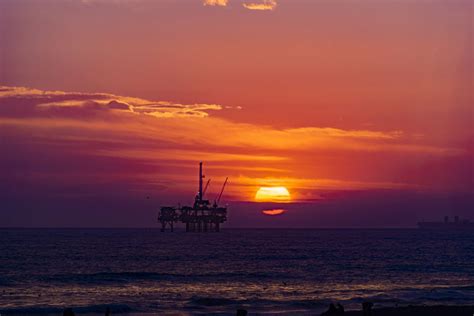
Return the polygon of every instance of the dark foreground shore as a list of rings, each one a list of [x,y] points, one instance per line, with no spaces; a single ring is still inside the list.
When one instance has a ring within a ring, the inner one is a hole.
[[[342,315],[347,316],[474,316],[474,306],[453,306],[438,305],[434,306],[415,306],[393,307],[379,308],[363,311],[364,310],[356,311],[327,311],[321,314],[324,316],[338,316]],[[255,313],[250,310],[240,309],[233,315],[240,316],[250,316],[260,313]],[[63,316],[74,316],[82,314],[80,313],[76,313],[72,308],[68,308],[63,311]],[[113,311],[108,308],[105,311],[105,316],[111,316]]]
[[[347,311],[341,315],[350,316],[395,316],[459,316],[474,316],[474,306],[447,306],[439,305],[437,306],[414,306],[400,307],[380,308],[376,308],[372,310],[370,314],[366,314],[362,311]]]

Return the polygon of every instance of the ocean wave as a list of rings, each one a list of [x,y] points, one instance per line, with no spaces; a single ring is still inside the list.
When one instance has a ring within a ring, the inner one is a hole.
[[[170,281],[178,279],[182,282],[190,281],[191,282],[200,281],[202,282],[207,280],[215,282],[216,281],[223,280],[227,281],[230,279],[240,280],[249,279],[256,279],[258,280],[275,278],[277,275],[269,273],[242,273],[238,272],[212,273],[189,274],[169,273],[145,272],[98,272],[100,273],[84,274],[64,274],[44,275],[35,277],[36,280],[42,282],[69,283],[90,284],[117,283],[125,283],[137,281]],[[281,276],[278,276],[281,280]]]
[[[224,306],[250,306],[254,308],[261,306],[285,307],[286,308],[290,307],[295,308],[308,308],[308,309],[321,307],[325,307],[331,302],[328,300],[316,300],[318,299],[304,300],[299,299],[293,300],[281,300],[261,299],[257,298],[245,299],[231,299],[225,298],[211,297],[193,296],[188,302],[188,307],[192,308],[196,306],[211,307]]]
[[[189,304],[191,305],[208,306],[218,306],[233,305],[237,305],[243,303],[241,302],[242,301],[223,298],[202,297],[194,297],[189,300]]]

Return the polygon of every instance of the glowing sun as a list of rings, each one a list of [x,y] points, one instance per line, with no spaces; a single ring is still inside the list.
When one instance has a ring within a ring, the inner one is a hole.
[[[278,202],[282,203],[291,201],[291,197],[289,192],[287,188],[285,187],[279,186],[281,187],[260,187],[255,196],[255,200],[258,202]]]

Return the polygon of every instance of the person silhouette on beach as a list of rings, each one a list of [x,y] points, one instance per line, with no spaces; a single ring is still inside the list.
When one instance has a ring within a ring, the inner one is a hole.
[[[329,306],[328,310],[325,312],[320,315],[322,316],[326,316],[337,315],[337,309],[336,307],[332,302]]]
[[[363,316],[371,316],[372,314],[372,308],[374,304],[371,302],[363,302],[362,305],[363,312]]]
[[[66,308],[63,312],[63,316],[75,316],[75,314],[73,310],[71,309],[73,308]]]
[[[237,314],[235,315],[240,316],[247,316],[248,314],[247,310],[243,309],[238,309],[237,312]]]
[[[336,306],[337,314],[338,315],[344,315],[344,313],[345,311],[343,306],[339,303],[338,302]]]
[[[344,315],[344,310],[343,306],[339,303],[336,305],[333,303],[331,303],[327,311],[321,314],[321,316]]]

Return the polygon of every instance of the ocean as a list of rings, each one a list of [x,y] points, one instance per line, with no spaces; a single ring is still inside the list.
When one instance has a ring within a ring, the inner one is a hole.
[[[112,314],[128,313],[134,315],[147,314],[198,315],[203,314],[234,315],[237,308],[245,308],[251,313],[290,315],[313,315],[326,309],[331,301],[340,302],[347,309],[360,309],[361,302],[368,300],[374,302],[376,307],[415,304],[474,304],[474,233],[435,232],[412,229],[318,229],[311,230],[285,229],[224,229],[219,233],[187,233],[180,231],[162,233],[157,229],[0,229],[0,314],[59,314],[66,307],[72,307],[76,313],[103,314],[106,307],[110,307]]]

